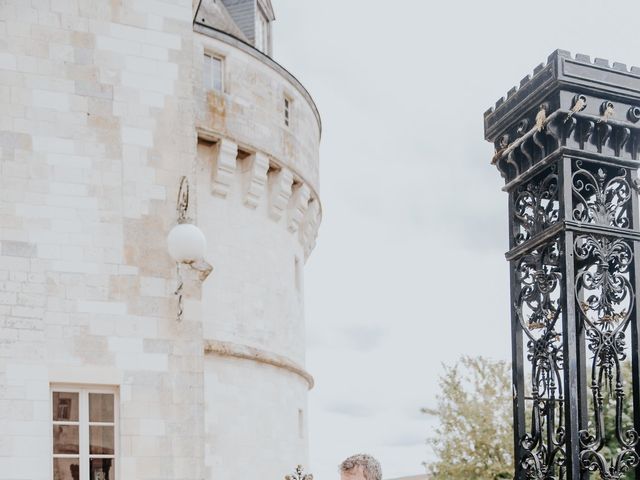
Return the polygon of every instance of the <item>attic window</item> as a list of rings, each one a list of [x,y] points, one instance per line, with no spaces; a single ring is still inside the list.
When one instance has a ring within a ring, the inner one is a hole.
[[[284,122],[287,127],[290,125],[291,107],[291,99],[285,96],[284,99]]]
[[[223,60],[220,58],[210,54],[206,53],[204,54],[203,77],[203,88],[208,91],[214,90],[212,91],[223,92]]]
[[[259,6],[256,13],[256,20],[255,43],[255,47],[259,50],[265,53],[270,54],[269,49],[269,22],[266,16]]]

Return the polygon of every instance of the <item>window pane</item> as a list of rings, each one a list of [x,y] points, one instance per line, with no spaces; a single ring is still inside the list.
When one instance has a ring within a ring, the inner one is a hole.
[[[211,69],[211,65],[212,57],[208,55],[204,55],[203,76],[203,85],[205,90],[210,90],[212,87]]]
[[[256,24],[256,32],[255,36],[256,38],[255,47],[259,50],[264,51],[264,24],[260,14]]]
[[[79,427],[76,425],[53,425],[53,454],[79,454]]]
[[[210,56],[205,54],[204,58],[203,73],[203,85],[206,90],[211,90],[222,91],[222,59]]]
[[[114,394],[89,393],[89,418],[90,422],[114,422]]]
[[[90,454],[107,455],[114,455],[114,428],[110,426],[90,426]]]
[[[79,393],[61,392],[53,392],[52,396],[53,416],[53,421],[78,421],[79,417],[78,413],[79,407]]]
[[[212,57],[212,85],[213,89],[218,91],[222,91],[222,62],[220,59]]]
[[[115,459],[90,459],[90,480],[115,480]]]
[[[54,458],[53,463],[53,480],[79,480],[79,459],[75,458]]]

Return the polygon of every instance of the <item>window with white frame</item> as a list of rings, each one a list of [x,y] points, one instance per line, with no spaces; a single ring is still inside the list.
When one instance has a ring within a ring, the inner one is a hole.
[[[203,85],[205,90],[212,91],[210,90],[221,92],[223,91],[223,62],[222,58],[206,53],[204,54],[203,77]]]
[[[287,127],[290,126],[292,101],[289,97],[285,96],[284,99],[284,122]]]
[[[255,47],[259,50],[265,53],[270,54],[269,49],[269,22],[266,16],[263,12],[261,8],[257,8],[256,17]]]
[[[116,480],[116,461],[117,447],[116,426],[117,410],[116,391],[112,388],[89,387],[85,388],[55,386],[51,387],[53,480]]]

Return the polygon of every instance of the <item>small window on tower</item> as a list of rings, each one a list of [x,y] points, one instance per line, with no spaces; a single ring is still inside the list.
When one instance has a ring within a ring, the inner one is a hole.
[[[223,60],[220,58],[210,54],[204,54],[203,77],[203,85],[205,90],[212,91],[210,90],[221,92],[223,91]]]
[[[290,119],[291,113],[291,101],[289,98],[285,96],[284,99],[284,122],[287,127],[288,125],[289,127],[291,118]]]

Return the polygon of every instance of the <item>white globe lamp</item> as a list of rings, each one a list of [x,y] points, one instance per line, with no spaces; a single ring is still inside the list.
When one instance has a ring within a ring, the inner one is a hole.
[[[196,225],[189,223],[179,223],[172,228],[168,235],[167,239],[168,251],[173,260],[179,263],[191,264],[203,260],[206,252],[206,239],[202,231]]]
[[[200,281],[204,281],[211,272],[213,267],[204,259],[206,248],[206,239],[203,233],[188,217],[189,197],[189,186],[187,177],[183,176],[180,181],[176,210],[178,216],[176,225],[172,228],[167,237],[168,252],[177,265],[178,285],[174,294],[178,297],[178,305],[177,320],[181,322],[183,313],[183,292],[184,284],[181,273],[181,265],[185,264],[199,272]]]

